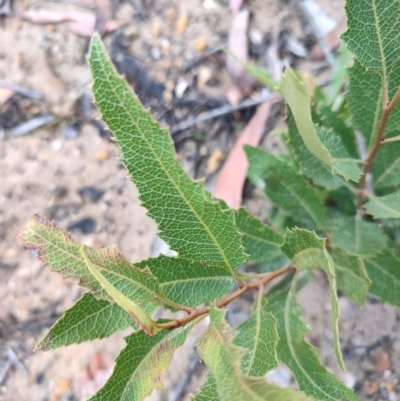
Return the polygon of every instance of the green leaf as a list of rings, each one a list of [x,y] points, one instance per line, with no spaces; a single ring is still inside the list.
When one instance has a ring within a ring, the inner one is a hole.
[[[314,127],[311,116],[311,95],[307,91],[304,84],[301,80],[290,67],[286,67],[285,72],[281,79],[279,89],[290,109],[293,115],[296,125],[305,145],[311,154],[315,156],[325,164],[331,167],[332,163],[328,152],[323,145]]]
[[[209,368],[215,379],[217,390],[221,401],[260,401],[264,400],[295,401],[311,401],[311,399],[301,393],[288,389],[283,389],[268,383],[263,378],[253,377],[247,377],[242,374],[240,367],[240,361],[245,351],[241,348],[233,344],[234,332],[224,320],[225,311],[212,308],[210,311],[210,325],[207,331],[198,341],[197,346],[199,354]]]
[[[367,299],[368,289],[372,281],[368,278],[362,259],[359,257],[354,255],[350,255],[338,250],[333,250],[331,254],[334,264],[334,268],[336,273],[337,287],[343,291],[345,295],[355,302],[360,305],[365,305]]]
[[[142,205],[148,209],[148,215],[156,221],[160,230],[159,234],[181,257],[220,265],[235,275],[235,269],[245,261],[245,255],[242,250],[240,234],[236,231],[234,211],[228,208],[225,203],[212,197],[199,182],[193,182],[176,159],[173,143],[167,131],[161,127],[142,106],[124,79],[118,75],[110,61],[98,35],[94,35],[90,46],[89,61],[94,80],[93,91],[95,102],[102,115],[102,119],[114,134],[117,143],[122,151],[122,160],[139,192]]]
[[[274,259],[282,255],[280,247],[283,242],[283,236],[250,214],[245,209],[241,208],[236,212],[236,221],[238,230],[242,233],[242,243],[245,251],[249,256],[247,260],[249,262],[262,262],[262,261]]]
[[[125,295],[115,287],[101,271],[101,266],[97,266],[97,264],[91,260],[87,253],[84,245],[82,245],[80,249],[81,256],[82,256],[88,269],[112,299],[133,318],[142,329],[148,334],[152,335],[156,333],[160,330],[147,313],[135,302]],[[127,277],[121,277],[122,281]],[[142,285],[138,281],[137,286]]]
[[[339,248],[349,254],[365,256],[372,256],[380,251],[383,247],[385,243],[385,238],[378,226],[374,223],[362,220],[359,216],[355,217],[348,217],[342,216],[340,219],[336,220],[332,227],[331,245]]]
[[[366,270],[372,282],[369,291],[380,298],[382,302],[388,302],[400,308],[400,257],[391,250],[385,249],[372,258],[364,259]]]
[[[317,226],[322,228],[325,217],[325,208],[314,189],[299,175],[295,172],[291,166],[269,154],[259,149],[246,146],[244,147],[250,166],[248,173],[250,179],[253,183],[261,188],[270,199],[273,204],[282,209],[285,213],[298,219],[305,218],[309,218],[315,222]]]
[[[336,189],[343,185],[343,180],[339,177],[331,174],[331,168],[325,164],[319,159],[310,153],[298,131],[296,124],[290,112],[288,114],[288,145],[292,154],[298,165],[300,172],[312,180],[315,184],[330,190]]]
[[[360,61],[356,60],[353,66],[348,70],[349,76],[349,87],[346,95],[354,126],[358,129],[367,141],[367,145],[375,143],[379,123],[382,111],[382,78],[379,72],[370,69],[368,70],[362,65]]]
[[[195,261],[188,260],[177,257],[168,257],[161,254],[159,257],[146,260],[136,264],[137,267],[144,269],[147,267],[159,281],[161,289],[167,298],[176,303],[190,307],[195,307],[201,304],[211,302],[221,298],[235,286],[238,282],[225,269],[221,267]]]
[[[130,326],[137,327],[130,315],[117,305],[104,300],[98,300],[90,293],[86,293],[69,309],[65,311],[63,316],[57,321],[45,336],[37,345],[35,349],[44,351],[76,343],[77,344],[94,339],[99,339],[107,337],[115,332],[120,331]]]
[[[361,2],[358,0],[347,0],[345,8],[346,9],[348,29],[342,36],[348,47],[363,64],[369,69],[378,69],[383,71],[384,76],[387,75],[387,71],[399,60],[399,34],[397,28],[400,24],[400,0],[365,0]]]
[[[200,388],[198,393],[193,397],[192,396],[191,401],[219,401],[221,400],[219,396],[217,391],[217,387],[214,376],[209,372],[204,383]]]
[[[393,190],[400,189],[400,143],[390,143],[382,146],[380,149],[372,164],[373,184],[374,189],[378,192],[393,192]]]
[[[54,271],[60,272],[64,278],[77,279],[81,285],[89,289],[97,298],[115,302],[114,296],[105,290],[89,269],[93,265],[110,285],[119,293],[142,307],[155,303],[176,308],[180,306],[167,298],[157,280],[148,269],[141,269],[127,261],[121,253],[114,247],[103,249],[94,249],[85,247],[84,255],[81,251],[81,246],[73,241],[71,236],[47,220],[38,216],[34,216],[20,233],[21,244],[30,250],[36,253],[40,260]]]
[[[168,369],[172,359],[174,351],[185,342],[187,336],[194,323],[181,327],[172,331],[162,330],[153,336],[148,336],[142,331],[134,333],[126,338],[126,346],[117,358],[115,367],[112,375],[105,385],[90,401],[102,401],[106,400],[121,401],[140,401],[145,399],[155,389],[161,390],[164,388],[162,378],[163,372]]]
[[[332,327],[334,338],[335,353],[340,366],[345,369],[342,355],[340,347],[339,330],[338,326],[339,320],[339,309],[337,297],[336,280],[332,259],[326,248],[326,239],[318,238],[314,232],[309,231],[302,229],[294,229],[292,230],[287,230],[285,237],[285,241],[282,247],[282,251],[290,258],[294,266],[302,270],[306,270],[321,269],[325,271],[329,279],[330,287],[332,314]]]
[[[386,196],[378,197],[369,195],[369,200],[364,206],[369,214],[370,214],[375,218],[400,218],[400,190]]]
[[[246,349],[246,353],[241,360],[241,368],[243,373],[247,376],[263,376],[269,371],[279,366],[278,365],[276,351],[276,347],[279,339],[276,328],[276,320],[272,314],[268,313],[257,307],[253,312],[251,316],[236,329],[236,336],[233,343]]]
[[[263,307],[264,310],[273,314],[277,320],[277,327],[279,338],[277,350],[279,360],[287,366],[292,372],[296,380],[300,390],[317,400],[330,401],[359,401],[355,394],[332,374],[328,372],[320,362],[316,349],[304,340],[304,336],[308,334],[308,329],[301,317],[302,313],[301,309],[293,293],[289,291],[285,291],[272,294],[265,301]]]
[[[342,142],[339,136],[336,135],[333,131],[321,126],[316,126],[316,128],[318,135],[326,149],[329,151],[332,164],[332,173],[340,175],[347,180],[351,180],[355,182],[358,182],[362,174],[360,164],[361,166],[360,160],[355,159],[350,156]]]

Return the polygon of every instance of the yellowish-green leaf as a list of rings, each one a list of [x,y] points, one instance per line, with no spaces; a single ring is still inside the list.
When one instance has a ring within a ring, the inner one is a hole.
[[[279,89],[290,109],[293,115],[296,125],[305,145],[311,154],[318,158],[325,164],[331,167],[332,163],[328,152],[323,145],[315,129],[311,116],[311,96],[307,91],[304,84],[301,80],[290,67],[286,67],[285,73],[281,79]]]
[[[178,328],[172,331],[162,330],[153,336],[148,336],[142,331],[134,333],[126,338],[126,346],[117,358],[115,366],[112,375],[105,385],[90,401],[103,401],[107,400],[118,401],[143,401],[155,388],[160,390],[164,388],[162,377],[163,373],[169,368],[175,350],[184,343],[188,334],[194,323],[190,323],[184,327]]]
[[[292,372],[296,380],[300,390],[317,400],[326,401],[360,401],[351,389],[341,382],[333,375],[327,371],[320,361],[316,349],[304,340],[304,336],[308,334],[308,329],[302,318],[302,312],[300,307],[296,300],[295,295],[290,291],[272,293],[264,302],[263,307],[266,312],[271,312],[277,320],[277,327],[279,338],[277,349],[278,359],[287,366]]]
[[[340,175],[347,180],[351,180],[355,182],[358,182],[361,176],[361,164],[360,160],[355,159],[350,156],[342,142],[340,137],[332,130],[326,128],[321,126],[316,126],[316,130],[323,144],[330,154],[332,165],[331,164],[332,173]]]
[[[336,189],[343,185],[343,181],[338,175],[332,175],[331,168],[325,164],[319,159],[309,152],[301,136],[298,131],[296,124],[289,110],[288,115],[288,145],[293,156],[298,165],[300,172],[312,180],[315,184],[327,189],[330,190]]]
[[[243,373],[247,376],[263,376],[269,371],[279,366],[278,365],[276,351],[276,347],[279,339],[276,328],[276,321],[273,315],[265,312],[262,308],[256,307],[251,316],[236,329],[236,336],[233,343],[241,347],[245,348],[246,352],[241,361],[241,368]]]
[[[340,346],[339,331],[338,325],[339,321],[339,309],[337,295],[337,289],[336,278],[332,259],[326,248],[326,239],[318,238],[314,232],[302,229],[295,229],[286,231],[285,240],[281,250],[290,258],[294,266],[302,270],[307,270],[320,269],[324,270],[328,277],[330,286],[332,314],[332,327],[334,338],[335,353],[340,366],[345,369]]]
[[[210,311],[210,325],[207,331],[199,340],[197,344],[199,355],[206,364],[210,370],[215,379],[218,394],[221,401],[269,401],[273,400],[280,401],[311,401],[311,399],[303,394],[290,389],[286,389],[280,388],[267,382],[262,378],[244,376],[240,368],[240,361],[245,353],[245,350],[233,344],[234,332],[224,320],[225,311],[212,308]]]
[[[154,335],[160,330],[147,313],[136,303],[122,293],[112,284],[108,280],[101,272],[99,268],[92,262],[87,254],[86,247],[82,244],[80,251],[82,257],[87,267],[91,273],[104,289],[113,300],[115,302],[130,315],[143,330],[148,334]]]
[[[206,378],[206,380],[200,388],[195,396],[191,398],[191,401],[219,401],[221,400],[218,394],[215,379],[211,373],[209,372]]]
[[[123,255],[114,247],[103,249],[84,248],[83,253],[80,245],[73,241],[71,236],[45,219],[35,215],[21,231],[20,236],[21,244],[36,254],[43,263],[49,266],[53,270],[61,273],[64,278],[77,279],[81,285],[89,289],[96,298],[107,300],[112,303],[117,302],[117,294],[109,288],[105,289],[103,279],[95,276],[92,272],[99,273],[115,290],[119,294],[143,308],[151,304],[163,305],[175,308],[181,307],[166,297],[156,277],[147,269],[139,268],[127,261]]]
[[[94,81],[92,87],[96,105],[100,110],[102,119],[113,133],[116,141],[122,152],[122,160],[138,190],[142,204],[158,225],[160,237],[184,258],[220,265],[235,275],[235,269],[247,259],[242,249],[240,234],[236,231],[234,211],[228,208],[225,203],[212,197],[204,188],[200,182],[193,182],[176,159],[173,143],[167,130],[161,128],[158,124],[143,107],[126,82],[115,70],[98,35],[94,35],[91,42],[89,56],[89,61]]]

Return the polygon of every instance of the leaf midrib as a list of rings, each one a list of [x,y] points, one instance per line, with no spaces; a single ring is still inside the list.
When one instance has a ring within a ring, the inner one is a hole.
[[[393,209],[385,204],[381,202],[380,198],[379,197],[371,196],[370,195],[370,199],[377,204],[383,209],[387,211],[392,213],[393,214],[397,215],[397,217],[400,217],[400,211],[395,209]],[[388,196],[390,196],[389,194]]]
[[[224,261],[228,269],[232,271],[232,268],[226,256],[215,237],[206,224],[202,220],[178,186],[169,174],[168,169],[166,169],[155,151],[148,141],[146,137],[138,125],[136,121],[128,111],[123,103],[119,98],[115,90],[115,88],[108,79],[108,75],[106,74],[103,66],[108,63],[102,63],[101,67],[103,70],[103,74],[106,78],[105,77],[106,81],[121,105],[131,122],[136,128],[158,162],[160,166],[172,184],[190,209],[196,217],[200,223],[205,229],[212,239]],[[119,82],[124,86],[126,86],[122,78],[118,76]],[[220,213],[223,213],[222,209]],[[117,74],[115,70],[116,76]]]
[[[310,216],[315,222],[318,226],[320,228],[322,228],[321,222],[318,217],[317,219],[313,212],[309,210],[308,205],[307,203],[304,203],[301,197],[299,198],[297,194],[291,190],[290,186],[288,186],[286,180],[282,180],[281,182],[282,184],[293,197],[299,201],[299,202],[304,208]]]
[[[323,394],[334,401],[337,401],[337,398],[332,398],[332,396],[319,387],[318,383],[317,383],[311,378],[306,370],[304,370],[298,359],[294,349],[292,345],[292,339],[290,331],[288,330],[290,318],[289,317],[289,309],[288,304],[289,298],[293,295],[289,292],[287,297],[286,298],[284,312],[285,332],[286,336],[288,339],[287,343],[292,356],[293,356],[293,360],[297,363],[296,364],[306,377],[309,381],[309,382],[314,384],[314,387],[318,388]]]
[[[400,157],[394,161],[390,167],[386,169],[382,175],[377,178],[374,182],[375,187],[376,186],[388,176],[394,168],[396,168],[400,163]]]

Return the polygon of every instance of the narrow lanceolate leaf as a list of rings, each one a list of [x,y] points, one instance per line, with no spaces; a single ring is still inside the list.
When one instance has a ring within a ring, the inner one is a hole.
[[[164,389],[162,375],[169,367],[175,350],[183,344],[193,324],[189,324],[184,327],[176,329],[172,331],[163,330],[152,336],[147,335],[142,331],[134,333],[126,338],[126,346],[117,358],[115,367],[112,375],[105,385],[90,401],[102,401],[106,400],[121,401],[140,401],[145,399],[155,389]]]
[[[266,382],[263,378],[251,377],[244,376],[240,368],[240,361],[245,351],[241,348],[233,344],[234,332],[224,320],[225,311],[216,309],[210,309],[210,325],[207,331],[199,340],[197,344],[199,355],[205,362],[214,377],[218,393],[221,401],[268,401],[272,400],[287,401],[311,401],[311,399],[303,394],[290,389],[283,389]]]
[[[279,339],[277,350],[279,360],[287,366],[293,374],[296,380],[300,390],[317,400],[326,401],[360,401],[353,392],[345,384],[341,382],[333,375],[327,371],[320,361],[316,349],[304,340],[304,336],[308,333],[307,327],[301,317],[302,313],[301,309],[293,293],[289,291],[275,293],[268,297],[264,303],[263,307],[266,312],[271,312],[277,320],[277,327]]]
[[[295,229],[286,231],[285,240],[281,250],[290,258],[294,266],[302,270],[306,270],[321,269],[325,271],[328,277],[330,285],[332,316],[332,327],[334,338],[334,344],[336,356],[340,366],[345,369],[342,355],[340,347],[339,330],[338,326],[339,320],[339,309],[337,295],[337,289],[336,278],[332,259],[326,248],[326,240],[317,237],[315,233],[304,229]]]
[[[299,168],[300,172],[312,180],[315,184],[327,189],[330,190],[336,189],[343,185],[343,181],[338,175],[332,175],[330,167],[325,164],[319,159],[309,152],[309,151],[305,145],[303,140],[299,133],[295,122],[290,113],[288,113],[288,145],[293,156]]]
[[[394,0],[389,1],[381,0],[365,0],[361,2],[358,0],[346,0],[346,8],[348,29],[342,36],[348,47],[363,64],[369,69],[381,69],[385,75],[391,67],[399,60],[399,41],[399,34],[396,28],[400,23],[400,0]]]
[[[48,350],[76,343],[76,344],[94,339],[99,339],[107,337],[116,332],[124,329],[130,326],[137,327],[131,316],[116,304],[103,300],[96,299],[92,294],[88,293],[82,296],[72,307],[65,312],[63,316],[59,319],[35,348],[37,350]]]
[[[148,269],[141,269],[127,261],[121,253],[114,247],[103,249],[94,249],[85,247],[83,253],[80,245],[73,241],[71,236],[47,220],[38,216],[34,216],[20,233],[21,244],[30,250],[36,253],[40,260],[53,270],[61,273],[64,278],[77,279],[81,285],[87,288],[99,299],[107,300],[113,303],[117,301],[114,297],[93,274],[93,266],[116,291],[142,307],[155,303],[176,307],[175,303],[167,299],[157,280]]]
[[[400,188],[400,142],[394,142],[381,146],[379,151],[372,164],[373,186],[376,192],[392,192],[395,190]]]
[[[372,256],[380,251],[383,247],[385,243],[385,238],[378,226],[374,223],[365,221],[358,217],[345,217],[343,216],[334,223],[331,228],[332,235],[331,240],[331,245],[339,248],[349,254],[365,256]]]
[[[326,165],[331,166],[331,162],[330,155],[321,142],[314,127],[311,116],[311,96],[307,91],[304,84],[301,80],[290,67],[287,67],[284,74],[281,79],[279,89],[290,109],[296,123],[296,125],[305,145],[311,154],[318,158]]]
[[[155,334],[160,330],[152,320],[150,316],[135,302],[126,296],[113,285],[101,271],[101,267],[98,267],[96,263],[91,260],[86,251],[86,248],[83,244],[80,249],[80,253],[84,260],[87,267],[91,273],[104,289],[111,298],[134,319],[139,326],[148,334]]]
[[[199,182],[193,182],[176,159],[173,144],[167,130],[161,128],[140,103],[125,80],[117,74],[109,59],[99,36],[93,36],[90,48],[89,61],[94,80],[93,87],[95,102],[101,113],[103,119],[115,136],[116,141],[122,151],[122,160],[138,190],[142,204],[147,208],[149,216],[155,220],[160,230],[160,236],[182,257],[220,265],[233,273],[236,268],[245,261],[245,255],[242,249],[240,234],[236,231],[234,211],[228,208],[225,203],[212,197]]]
[[[143,269],[148,268],[158,280],[161,288],[166,297],[173,302],[189,307],[195,307],[204,303],[208,303],[221,298],[238,283],[226,269],[203,262],[192,261],[176,257],[168,257],[161,254],[159,257],[146,260],[136,264],[136,266]]]
[[[250,166],[248,173],[250,180],[264,191],[266,195],[270,198],[271,202],[287,214],[300,220],[303,218],[310,219],[315,222],[317,226],[322,228],[325,218],[325,208],[314,189],[299,175],[294,170],[291,166],[269,154],[259,149],[245,146],[245,150]]]
[[[217,389],[217,388],[214,376],[209,372],[206,378],[206,380],[200,388],[195,396],[191,398],[191,401],[220,401],[221,399],[218,394]]]
[[[399,307],[400,307],[400,257],[392,251],[388,249],[384,249],[384,250],[372,258],[364,259],[366,270],[372,282],[369,291],[380,298],[382,302],[387,302]]]
[[[253,216],[241,207],[236,213],[236,222],[238,229],[242,234],[242,242],[245,253],[249,255],[247,262],[262,262],[266,260],[270,260],[283,255],[280,248],[283,242],[283,236]]]
[[[368,202],[364,206],[369,214],[370,214],[375,218],[400,218],[400,190],[393,193],[382,197],[370,196]]]
[[[363,305],[366,303],[368,291],[371,281],[368,277],[362,259],[359,257],[354,255],[350,255],[338,250],[333,250],[331,254],[333,260],[337,283],[337,287],[343,291],[345,295],[358,304]]]
[[[270,313],[265,312],[262,308],[257,307],[252,314],[249,319],[242,323],[236,330],[236,336],[233,343],[247,350],[241,361],[241,368],[243,373],[247,376],[263,376],[268,372],[278,366],[276,348],[279,338],[277,333],[275,317]]]

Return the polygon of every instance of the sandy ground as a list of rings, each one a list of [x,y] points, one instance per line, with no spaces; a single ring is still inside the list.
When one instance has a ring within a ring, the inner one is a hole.
[[[32,24],[14,15],[3,19],[0,29],[0,78],[42,92],[43,100],[26,99],[16,95],[1,107],[3,125],[16,125],[29,117],[52,112],[56,117],[54,124],[20,137],[10,137],[6,130],[0,141],[0,375],[5,372],[0,384],[0,401],[69,401],[85,399],[88,389],[87,369],[99,354],[112,360],[123,347],[123,332],[104,340],[77,345],[53,351],[32,353],[34,346],[61,314],[79,298],[82,290],[74,283],[65,281],[57,274],[51,272],[23,250],[15,240],[19,231],[33,214],[38,213],[51,219],[64,229],[75,228],[71,234],[79,242],[94,246],[117,244],[130,261],[138,261],[149,257],[156,232],[156,224],[148,218],[138,202],[137,192],[118,159],[119,151],[113,142],[101,135],[96,127],[88,122],[81,123],[76,135],[66,135],[67,124],[76,122],[76,99],[89,91],[90,75],[84,58],[89,40],[72,33],[68,24]],[[195,0],[184,2],[164,0],[149,2],[146,8],[141,1],[114,2],[114,19],[128,21],[123,30],[131,39],[128,48],[144,66],[151,78],[167,87],[161,99],[149,99],[149,104],[160,116],[179,82],[189,81],[196,75],[205,79],[210,73],[216,76],[206,82],[204,91],[211,96],[223,97],[230,83],[224,67],[215,62],[205,62],[183,77],[181,71],[186,62],[226,42],[232,18],[225,2]],[[381,305],[372,299],[365,308],[360,309],[341,296],[341,340],[349,373],[341,373],[333,359],[327,284],[322,275],[317,275],[316,280],[304,289],[299,296],[312,331],[309,340],[319,347],[322,361],[351,386],[355,386],[362,399],[397,401],[400,390],[400,312],[389,306]],[[289,27],[305,40],[294,12],[282,1],[255,1],[251,3],[253,36],[282,27]],[[191,348],[195,340],[195,335],[175,358],[172,370],[164,377],[170,393],[155,393],[151,400],[166,400],[192,358]],[[209,140],[199,152],[208,158],[222,146],[226,155],[244,124],[237,121],[230,136],[225,131],[215,140]],[[58,10],[66,7],[76,9],[78,1],[36,2],[25,0],[18,7]],[[178,155],[189,171],[198,147],[188,140],[178,145]],[[328,14],[337,20],[341,18],[341,1],[320,1],[321,5]],[[189,391],[195,391],[205,373],[201,365],[189,386]],[[263,205],[255,197],[249,204],[252,211],[262,214]],[[110,45],[112,37],[106,37],[106,43]]]

